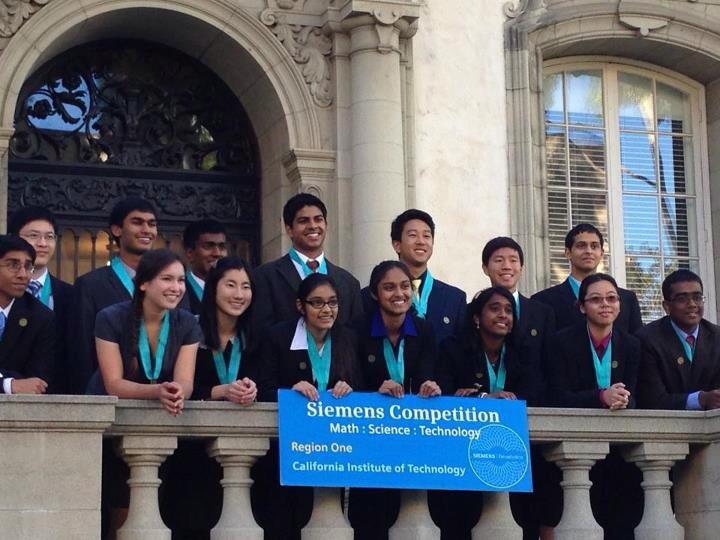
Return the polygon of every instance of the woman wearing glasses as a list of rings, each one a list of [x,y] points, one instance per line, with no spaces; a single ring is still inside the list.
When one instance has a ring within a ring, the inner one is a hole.
[[[641,348],[638,339],[613,326],[620,310],[620,298],[616,281],[608,274],[596,273],[585,278],[580,285],[578,300],[580,309],[587,319],[585,323],[559,331],[550,342],[549,401],[559,407],[588,408],[604,408],[614,412],[635,406],[635,389],[640,362]],[[633,529],[639,522],[642,515],[643,494],[639,484],[641,479],[640,471],[633,465],[626,463],[616,451],[611,451],[606,459],[597,463],[591,471],[591,501],[596,519],[605,530],[605,537],[615,539],[633,538]]]
[[[436,352],[434,335],[429,323],[415,315],[410,309],[412,305],[412,277],[407,267],[402,262],[390,260],[379,263],[371,272],[369,292],[378,305],[374,312],[368,314],[369,321],[361,336],[360,356],[364,379],[368,389],[396,398],[412,393],[424,397],[438,396],[441,392],[439,386],[435,381],[435,368]],[[350,493],[349,518],[355,530],[355,539],[381,540],[388,537],[388,529],[397,520],[400,504],[400,491],[387,489],[352,489]]]
[[[315,272],[304,279],[299,286],[296,305],[300,316],[297,320],[280,323],[272,327],[262,340],[258,378],[258,398],[262,401],[277,401],[277,389],[293,389],[310,400],[341,398],[362,386],[357,357],[357,339],[351,330],[336,324],[339,306],[342,301],[332,277]],[[254,512],[259,523],[265,531],[265,540],[300,538],[300,531],[310,518],[313,504],[312,488],[279,486],[279,461],[277,441],[271,441],[270,451],[253,468],[254,483],[251,491]]]

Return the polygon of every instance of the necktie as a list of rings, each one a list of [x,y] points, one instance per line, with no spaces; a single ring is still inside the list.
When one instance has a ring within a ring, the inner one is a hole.
[[[687,335],[686,337],[686,341],[689,345],[691,349],[694,349],[695,343],[695,337],[692,335]]]
[[[422,279],[413,279],[412,282],[413,289],[418,293],[419,293],[421,284],[422,283]]]
[[[311,270],[313,273],[317,272],[318,267],[319,269],[320,263],[316,260],[312,260],[312,259],[307,261],[307,265]]]
[[[0,310],[0,340],[1,340],[4,333],[4,331],[6,323],[6,316],[4,312]]]
[[[39,280],[31,280],[28,285],[26,290],[36,298],[40,297],[39,296],[42,285]]]

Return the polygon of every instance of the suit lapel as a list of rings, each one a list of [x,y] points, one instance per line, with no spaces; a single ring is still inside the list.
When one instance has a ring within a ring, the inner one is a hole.
[[[699,372],[699,369],[694,370],[691,363],[687,358],[685,354],[684,349],[671,324],[669,316],[665,316],[662,321],[662,326],[661,339],[663,342],[663,347],[667,352],[667,357],[673,366],[669,368],[677,373],[682,381],[683,388],[689,388],[690,383],[693,371]]]
[[[127,300],[131,300],[132,297],[120,280],[115,273],[111,267],[108,267],[108,280],[110,284],[117,293]]]
[[[280,274],[287,284],[291,287],[293,291],[297,291],[301,282],[301,279],[298,272],[288,254],[286,254],[277,261],[276,266],[276,271]]]
[[[25,295],[16,299],[11,309],[0,344],[1,357],[13,350],[15,345],[19,340],[29,323],[29,309]]]
[[[706,329],[701,321],[699,328],[698,337],[693,356],[693,360],[691,368],[691,376],[694,387],[698,387],[702,386],[703,381],[701,380],[704,375],[705,365],[710,357],[711,351],[710,345],[712,340],[712,336]]]
[[[530,315],[529,300],[525,297],[519,294],[520,312],[520,317],[517,321],[517,335],[521,336],[523,339],[527,333],[527,330],[530,323],[528,316]]]

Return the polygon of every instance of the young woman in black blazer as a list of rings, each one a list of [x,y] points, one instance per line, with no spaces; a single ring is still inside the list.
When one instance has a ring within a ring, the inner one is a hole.
[[[587,322],[560,331],[551,340],[549,346],[550,363],[549,388],[551,401],[557,407],[604,408],[614,411],[634,407],[636,386],[641,350],[639,340],[613,325],[620,311],[620,293],[615,279],[606,274],[598,273],[584,278],[579,290],[579,306]],[[633,530],[642,517],[643,493],[640,487],[641,473],[634,465],[627,463],[612,449],[607,458],[594,466],[589,476],[593,484],[590,495],[594,514],[598,522],[605,530],[605,537],[615,539],[633,539]]]
[[[384,261],[375,267],[371,274],[369,287],[370,293],[377,304],[377,309],[370,314],[360,340],[360,361],[367,389],[401,399],[405,393],[416,393],[424,398],[440,395],[440,387],[434,380],[436,350],[434,335],[430,326],[426,321],[412,314],[412,276],[404,264],[397,261]],[[388,537],[388,529],[396,521],[400,504],[400,491],[387,489],[358,489],[350,490],[349,517],[355,531],[355,539],[381,540]]]
[[[280,323],[272,327],[262,339],[260,361],[257,373],[258,393],[260,401],[277,401],[277,389],[293,389],[311,400],[318,400],[321,393],[329,393],[335,398],[340,398],[363,386],[358,364],[356,335],[350,330],[335,324],[339,304],[343,301],[332,278],[315,272],[302,281],[298,290],[297,308],[300,316],[298,320]],[[299,539],[301,529],[308,521],[312,512],[313,498],[312,488],[300,487],[284,487],[279,485],[279,461],[277,441],[272,441],[269,453],[254,466],[252,474],[254,481],[251,492],[254,513],[258,522],[265,531],[265,539]]]
[[[516,321],[515,302],[512,294],[502,287],[493,287],[481,291],[468,305],[464,329],[460,336],[448,338],[441,344],[437,369],[439,382],[444,395],[473,398],[522,399],[531,404],[538,398],[540,377],[535,372],[537,366],[520,357],[513,341],[513,331]],[[441,529],[443,539],[471,539],[471,530],[478,521],[482,510],[482,496],[481,492],[461,491],[435,491],[428,493],[431,513]],[[520,499],[513,502],[513,510],[517,512],[516,506],[529,506]]]

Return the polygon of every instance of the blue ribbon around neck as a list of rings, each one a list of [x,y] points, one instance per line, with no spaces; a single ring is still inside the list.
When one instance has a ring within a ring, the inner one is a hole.
[[[114,255],[111,261],[111,267],[114,272],[120,281],[131,297],[134,295],[135,286],[132,280],[128,274],[124,265],[121,259],[118,255]]]
[[[313,375],[320,391],[327,389],[329,382],[331,357],[332,343],[331,336],[329,332],[326,336],[322,349],[322,353],[319,353],[315,340],[309,329],[306,329],[308,348],[308,354],[310,359]]]
[[[198,282],[191,272],[186,272],[186,281],[190,286],[198,299],[202,302],[204,290],[203,289]]]
[[[226,365],[223,352],[213,350],[212,353],[218,378],[221,384],[229,384],[237,380],[242,357],[241,346],[241,341],[237,336],[232,339],[232,346],[230,356],[230,362]]]
[[[413,304],[419,317],[424,319],[426,317],[429,299],[434,283],[434,279],[428,268],[426,272],[425,280],[423,285],[421,294],[418,296],[417,291],[414,292],[412,298]]]
[[[303,271],[303,277],[306,277],[311,274],[314,273],[307,263],[303,261],[300,257],[298,253],[294,248],[290,248],[289,253],[290,256],[293,261],[300,265]],[[317,273],[323,274],[327,275],[328,272],[325,257],[323,257],[316,272]]]
[[[42,289],[41,288],[39,299],[46,307],[50,308],[50,299],[52,295],[52,287],[50,277],[48,273],[45,279]]]
[[[156,383],[160,376],[161,371],[170,328],[170,316],[168,311],[165,311],[162,321],[155,354],[154,359],[154,366],[151,365],[152,361],[149,340],[144,320],[141,318],[138,340],[138,344],[141,362],[147,379],[152,383]]]
[[[602,358],[599,358],[589,335],[590,347],[593,359],[596,380],[599,389],[610,388],[611,374],[612,348],[612,340],[609,341],[607,347],[603,353]]]
[[[491,394],[492,393],[504,391],[506,380],[505,351],[506,351],[504,343],[499,356],[497,374],[488,357],[487,353],[484,353],[488,374],[490,382],[489,386]]]
[[[389,339],[387,337],[383,339],[383,349],[386,365],[391,379],[395,382],[401,385],[404,385],[404,377],[405,373],[404,362],[404,338],[401,338],[399,344],[397,358],[392,345]]]

